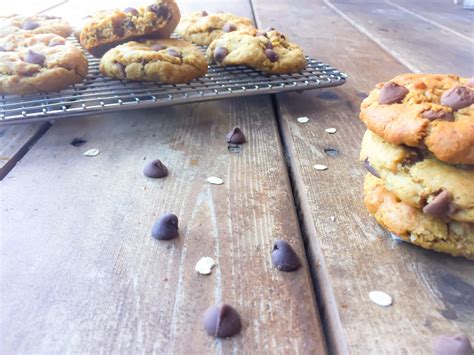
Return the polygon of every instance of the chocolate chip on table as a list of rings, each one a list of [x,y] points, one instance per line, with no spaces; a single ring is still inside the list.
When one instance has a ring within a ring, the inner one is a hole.
[[[152,228],[152,232],[151,233],[153,238],[160,240],[168,240],[173,239],[179,236],[178,229],[178,219],[176,215],[169,213],[165,213],[156,221]]]
[[[409,92],[409,90],[403,86],[397,84],[393,82],[386,82],[380,92],[378,100],[379,104],[392,104],[401,102],[404,98]]]
[[[434,217],[441,218],[448,216],[452,211],[453,213],[451,204],[452,200],[452,195],[448,191],[443,189],[440,193],[433,198],[427,205],[423,207],[423,212]]]
[[[151,161],[146,164],[143,171],[144,175],[151,178],[162,178],[168,176],[168,170],[166,166],[158,159]]]
[[[246,139],[244,134],[240,128],[236,126],[226,135],[226,139],[227,143],[238,144],[242,144],[246,143]]]
[[[130,13],[134,16],[139,16],[139,13],[137,9],[130,7],[127,8],[123,10],[126,13]]]
[[[226,23],[222,28],[223,32],[232,32],[237,30],[237,27],[234,25],[230,23]]]
[[[166,49],[167,47],[163,45],[159,44],[155,44],[151,46],[151,49],[155,51],[158,51]]]
[[[268,59],[272,62],[276,62],[278,59],[278,54],[272,49],[265,49],[265,54]]]
[[[205,311],[203,319],[204,327],[208,334],[215,337],[224,338],[232,336],[237,334],[241,331],[242,327],[239,315],[235,309],[230,305],[222,302],[211,306]]]
[[[40,26],[39,23],[32,21],[27,19],[27,20],[24,21],[22,25],[22,29],[27,30],[32,30],[38,28]]]
[[[81,146],[82,145],[87,142],[87,141],[81,138],[77,137],[73,139],[70,143],[72,146],[77,147]]]
[[[375,168],[372,167],[367,157],[363,162],[363,164],[366,170],[374,176],[378,178],[382,177],[380,175]]]
[[[29,49],[25,57],[24,56],[24,61],[33,64],[42,65],[44,62],[46,58],[45,56],[39,53],[35,52],[30,49]]]
[[[433,344],[433,355],[470,355],[474,354],[472,345],[469,340],[467,336],[463,334],[459,334],[452,336],[447,336],[443,335],[438,337],[434,339]]]
[[[208,13],[206,11],[202,11],[201,14],[201,16],[206,17],[204,16],[208,16]]]
[[[158,17],[164,18],[168,18],[169,12],[168,8],[165,6],[153,4],[149,6],[148,5],[148,10],[154,13]]]
[[[172,48],[168,48],[167,50],[167,54],[174,57],[179,58],[183,57],[182,56],[182,54],[178,51]]]
[[[431,121],[439,119],[447,121],[454,121],[454,116],[452,112],[447,112],[442,110],[440,111],[427,110],[422,113],[422,116],[427,119]]]
[[[455,86],[448,90],[443,93],[441,97],[441,104],[445,106],[451,107],[452,109],[457,110],[468,106],[474,103],[474,90],[469,88],[465,86]]]
[[[274,244],[272,254],[272,263],[276,266],[278,270],[288,272],[294,271],[298,269],[301,265],[300,259],[290,244],[283,240],[277,240]]]
[[[221,63],[228,54],[228,50],[226,48],[222,47],[216,47],[214,51],[214,58],[217,63]]]

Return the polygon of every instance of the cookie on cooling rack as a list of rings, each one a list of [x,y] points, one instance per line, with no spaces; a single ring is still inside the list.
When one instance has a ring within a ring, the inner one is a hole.
[[[24,16],[18,15],[11,15],[7,16],[0,16],[0,38],[12,34],[17,34],[28,33],[37,34],[52,33],[63,37],[67,37],[71,34],[72,30],[71,26],[64,20],[59,17],[43,15]]]
[[[223,34],[235,31],[256,31],[252,21],[247,18],[234,15],[230,13],[208,13],[205,11],[198,11],[184,15],[181,20],[176,29],[176,33],[180,35],[184,39],[200,45],[208,45],[216,39],[221,37]]]
[[[360,158],[367,165],[374,175],[381,178],[386,189],[390,191],[404,202],[416,208],[423,209],[424,213],[440,218],[447,218],[464,222],[474,222],[474,169],[456,167],[440,161],[416,148],[409,147],[402,145],[397,146],[387,142],[383,138],[367,130],[362,141]]]
[[[377,222],[388,230],[406,241],[424,248],[446,253],[456,256],[464,256],[474,260],[474,224],[440,219],[430,216],[402,201],[393,193],[385,188],[382,180],[367,173],[364,186],[364,202],[370,214],[373,215]]]
[[[387,82],[379,84],[362,103],[360,117],[370,130],[376,133],[389,142],[395,144],[405,144],[409,146],[426,148],[430,151],[439,159],[449,163],[474,164],[474,80],[460,77],[456,75],[426,74],[402,74]]]
[[[88,70],[88,63],[83,53],[79,48],[68,42],[63,37],[53,34],[26,34],[10,35],[0,39],[0,94],[25,94],[57,91],[67,87],[72,84],[81,82],[86,77]]]
[[[207,72],[207,62],[200,50],[190,43],[182,40],[172,39],[163,39],[161,40],[147,40],[140,42],[129,42],[118,46],[108,51],[102,58],[100,64],[100,72],[104,75],[114,78],[121,79],[139,81],[154,81],[168,83],[186,83],[191,81],[196,78],[204,76]]]
[[[80,35],[80,43],[93,55],[100,58],[106,51],[122,43],[143,38],[168,38],[176,27],[180,20],[180,12],[178,7],[174,0],[156,0],[154,3],[146,7],[132,8],[127,8],[122,10],[102,11],[93,16],[84,26]]]
[[[268,31],[256,31],[252,34],[244,33],[238,31],[225,34],[211,43],[207,50],[207,58],[210,63],[216,63],[220,66],[239,65],[245,65],[270,74],[280,74],[300,72],[306,67],[306,59],[302,49],[295,44],[289,42],[284,35],[272,29]]]

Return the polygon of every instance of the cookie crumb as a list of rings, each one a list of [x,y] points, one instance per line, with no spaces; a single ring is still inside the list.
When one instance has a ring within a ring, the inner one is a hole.
[[[369,297],[371,301],[380,306],[386,307],[392,305],[393,299],[392,301],[392,297],[384,292],[380,291],[373,291],[369,292]]]

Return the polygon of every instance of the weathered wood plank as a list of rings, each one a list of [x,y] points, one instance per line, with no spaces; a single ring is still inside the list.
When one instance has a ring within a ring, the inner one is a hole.
[[[358,162],[360,142],[365,128],[357,119],[360,101],[374,84],[409,70],[364,35],[356,30],[322,1],[300,1],[298,7],[289,6],[286,1],[252,0],[258,23],[261,28],[273,26],[287,32],[290,39],[302,45],[308,54],[319,58],[348,73],[349,81],[342,87],[329,90],[277,95],[276,102],[280,117],[280,128],[289,159],[295,197],[298,205],[311,266],[315,276],[321,316],[326,326],[330,353],[379,354],[431,354],[431,341],[437,334],[463,332],[474,335],[474,264],[462,258],[455,258],[423,250],[404,243],[396,243],[369,217],[362,200],[363,170]],[[371,303],[367,295],[371,290],[383,290],[395,298],[392,307],[383,308]],[[311,167],[318,162],[329,166],[328,170],[320,172]],[[301,116],[310,116],[310,122],[302,125],[295,120]],[[337,133],[331,136],[323,131],[329,127],[337,127]],[[292,27],[298,18],[298,28]]]
[[[470,77],[474,71],[474,63],[472,59],[472,54],[474,31],[471,25],[471,33],[469,37],[462,34],[450,32],[418,17],[412,15],[388,2],[372,1],[365,1],[361,2],[349,0],[326,0],[325,3],[337,11],[357,28],[394,56],[412,71],[419,72],[454,73]]]

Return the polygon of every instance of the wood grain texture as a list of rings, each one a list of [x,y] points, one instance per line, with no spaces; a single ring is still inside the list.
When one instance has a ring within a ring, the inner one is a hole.
[[[362,200],[362,190],[364,171],[358,162],[360,143],[365,128],[358,118],[360,102],[376,83],[409,70],[347,22],[322,1],[300,1],[298,7],[289,7],[286,1],[253,0],[253,4],[259,28],[273,26],[287,33],[289,39],[301,44],[307,53],[323,60],[346,72],[349,76],[348,83],[339,88],[306,92],[302,94],[278,94],[275,102],[279,111],[282,136],[290,164],[295,197],[299,208],[307,250],[314,273],[322,320],[326,327],[329,352],[340,354],[432,354],[431,342],[438,334],[450,334],[462,331],[470,335],[474,334],[474,264],[462,258],[455,258],[394,241],[369,217]],[[395,298],[392,307],[382,308],[369,301],[368,293],[373,290],[382,290]],[[320,162],[330,167],[325,171],[317,171],[311,166]],[[295,119],[304,115],[311,119],[307,124],[300,124]],[[328,127],[336,127],[338,132],[332,136],[324,131]],[[298,28],[292,27],[298,18]]]
[[[413,72],[454,73],[469,77],[474,71],[473,51],[474,37],[474,29],[471,25],[470,36],[454,31],[448,31],[444,28],[437,25],[436,21],[428,21],[400,7],[388,0],[383,2],[379,1],[326,0],[325,3],[337,11],[354,26],[368,36],[387,51],[393,55]],[[437,6],[429,4],[427,0],[422,2],[427,6]],[[467,20],[471,15],[466,11],[465,16]]]

